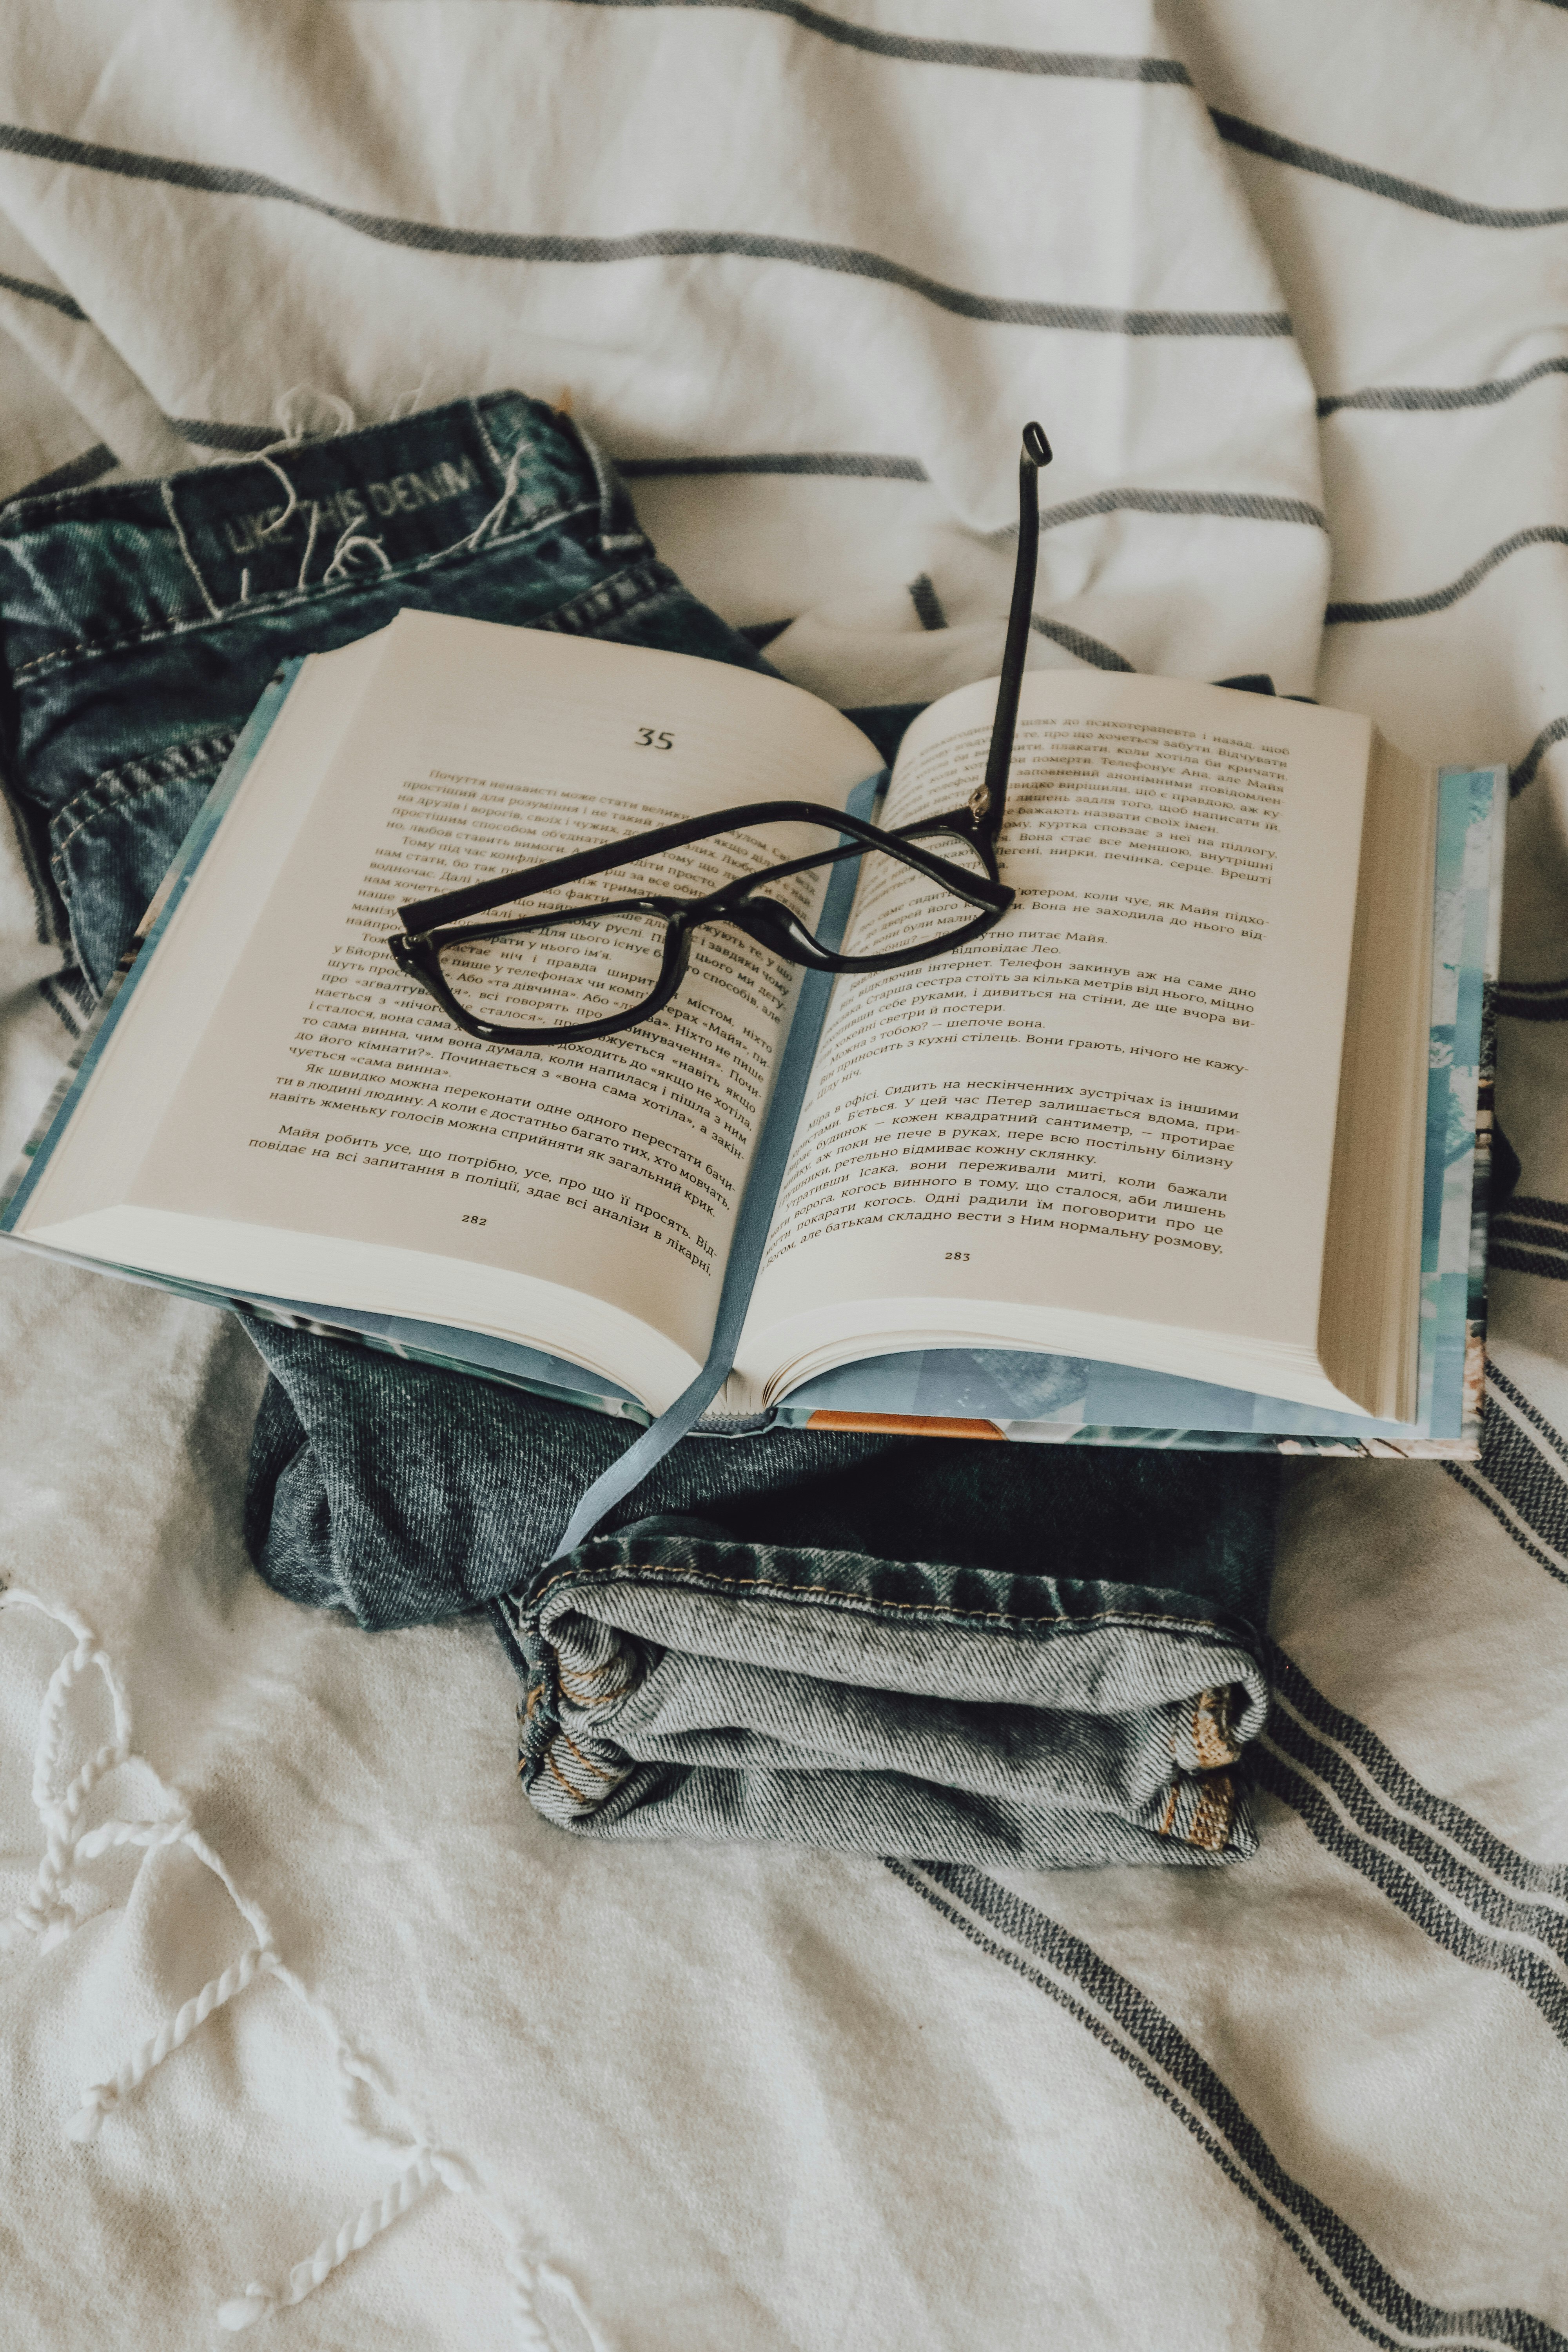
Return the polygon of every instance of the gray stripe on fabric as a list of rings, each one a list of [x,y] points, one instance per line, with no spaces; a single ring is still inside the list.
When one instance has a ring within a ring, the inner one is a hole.
[[[1499,1380],[1492,1381],[1510,1404],[1518,1404],[1525,1427],[1513,1415],[1490,1409],[1482,1416],[1479,1473],[1537,1537],[1559,1555],[1568,1555],[1568,1473],[1563,1457],[1568,1454],[1563,1440],[1537,1412],[1520,1402],[1520,1394]],[[1549,1448],[1555,1447],[1559,1459],[1552,1460]]]
[[[170,416],[163,419],[177,436],[193,446],[246,454],[276,446],[282,436],[278,425],[259,426]]]
[[[925,482],[931,478],[919,458],[847,452],[804,452],[662,458],[615,459],[616,469],[625,479],[697,476],[754,475],[798,475],[884,478]],[[577,0],[577,5],[656,5],[656,0]],[[708,5],[708,0],[679,0],[679,5]]]
[[[1261,1741],[1251,1769],[1257,1783],[1291,1809],[1321,1847],[1364,1878],[1436,1946],[1467,1967],[1508,1979],[1525,1996],[1559,2042],[1568,2047],[1568,1990],[1558,1969],[1540,1949],[1528,1949],[1509,1937],[1481,1932],[1387,1851],[1352,1828],[1315,1779],[1302,1773],[1277,1745],[1272,1732]],[[1510,2335],[1500,2339],[1511,2344],[1541,2340]]]
[[[77,1003],[74,993],[66,984],[63,978],[52,976],[38,982],[39,993],[53,1011],[73,1040],[79,1038],[89,1017],[88,1011]]]
[[[24,299],[42,303],[53,308],[65,316],[77,321],[85,321],[87,314],[72,298],[58,289],[0,271],[0,288]]]
[[[1568,986],[1563,986],[1553,994],[1530,993],[1500,989],[1494,996],[1494,1010],[1498,1017],[1538,1022],[1555,1023],[1568,1021]],[[1510,1200],[1509,1213],[1513,1213],[1519,1206],[1517,1200]],[[1494,1214],[1493,1230],[1497,1230],[1497,1220]]]
[[[1066,624],[1049,620],[1037,614],[1031,617],[1031,627],[1043,636],[1071,653],[1083,661],[1102,669],[1134,674],[1134,666],[1113,648],[1090,635]]]
[[[1510,1198],[1503,1219],[1520,1217],[1537,1225],[1568,1228],[1568,1204],[1540,1197],[1515,1194]],[[1512,1388],[1500,1373],[1493,1383],[1568,1460],[1568,1444],[1517,1390]],[[1564,1230],[1560,1237],[1553,1234],[1552,1247],[1568,1247],[1568,1230]],[[1489,1363],[1489,1378],[1495,1369]]]
[[[922,572],[909,586],[909,593],[922,627],[928,631],[945,630],[949,625],[945,612],[930,575]]]
[[[1502,1367],[1489,1357],[1486,1360],[1486,1379],[1530,1423],[1568,1462],[1568,1440],[1560,1430],[1554,1430],[1538,1404],[1531,1404],[1522,1388],[1516,1388]],[[1527,1194],[1516,1196],[1510,1206],[1522,1205],[1533,1212],[1562,1220],[1568,1226],[1568,1202],[1537,1199]]]
[[[1543,227],[1568,222],[1568,208],[1521,209],[1478,205],[1292,140],[1225,111],[1210,109],[1211,117],[1222,140],[1263,157],[1462,225],[1507,229]]]
[[[1559,1280],[1568,1280],[1568,1255],[1549,1255],[1516,1246],[1502,1237],[1489,1249],[1489,1265],[1495,1269],[1520,1272],[1528,1275]],[[1551,1561],[1542,1560],[1554,1574],[1558,1572]],[[1534,1557],[1542,1557],[1527,1546]]]
[[[1568,735],[1568,714],[1552,719],[1538,734],[1519,763],[1510,771],[1510,797],[1518,795],[1533,779],[1546,752]]]
[[[1512,398],[1521,390],[1545,377],[1568,373],[1568,357],[1554,357],[1540,362],[1516,375],[1458,387],[1383,386],[1367,388],[1351,394],[1321,396],[1316,404],[1320,419],[1345,410],[1420,412],[1460,410],[1496,404]],[[1568,7],[1568,0],[1560,0],[1560,5]]]
[[[1537,1864],[1496,1836],[1483,1822],[1415,1779],[1364,1722],[1339,1708],[1313,1685],[1296,1662],[1273,1641],[1265,1636],[1265,1657],[1271,1685],[1317,1730],[1346,1749],[1384,1795],[1463,1849],[1504,1881],[1524,1892],[1568,1896],[1568,1866]]]
[[[116,467],[120,462],[117,453],[106,444],[100,443],[89,448],[74,459],[36,478],[19,490],[10,494],[12,498],[37,498],[84,486]]]
[[[926,38],[879,32],[837,18],[800,0],[576,0],[576,5],[624,9],[660,7],[721,8],[781,16],[834,43],[889,58],[1022,75],[1192,87],[1188,70],[1175,59],[1069,52],[1042,52],[962,41]]]
[[[1519,1548],[1559,1582],[1568,1585],[1568,1574],[1550,1555],[1530,1541],[1501,1505],[1462,1465],[1446,1461],[1442,1465],[1446,1473],[1484,1507],[1499,1522]],[[1525,1258],[1525,1253],[1489,1253],[1489,1264],[1495,1265],[1502,1263],[1505,1255]],[[1527,1272],[1553,1270],[1545,1260],[1538,1266],[1526,1262],[1519,1269]]]
[[[1444,1470],[1495,1516],[1519,1547],[1558,1582],[1568,1585],[1568,1572],[1561,1563],[1568,1547],[1568,1443],[1510,1381],[1489,1364],[1489,1381],[1514,1410],[1507,1414],[1492,1407],[1482,1417],[1480,1458],[1475,1476],[1458,1463],[1444,1463]],[[1489,1254],[1492,1265],[1563,1279],[1557,1257],[1514,1248],[1502,1242]]]
[[[1516,1214],[1514,1202],[1510,1201],[1508,1210],[1491,1218],[1490,1230],[1514,1240],[1523,1241],[1555,1253],[1568,1253],[1568,1233],[1563,1230],[1557,1204],[1548,1204],[1544,1214]]]
[[[606,264],[658,258],[732,257],[778,261],[893,285],[953,314],[986,323],[1142,337],[1279,337],[1291,334],[1286,313],[1124,310],[981,295],[944,284],[874,252],[817,241],[735,231],[652,230],[615,237],[528,235],[450,228],[342,206],[261,173],[160,157],[0,123],[0,150],[204,193],[243,196],[293,205],[379,241],[432,254],[558,264]]]
[[[1521,1252],[1537,1251],[1545,1254],[1551,1263],[1550,1270],[1559,1278],[1568,1276],[1568,1236],[1553,1226],[1505,1214],[1491,1220],[1490,1235],[1499,1242],[1521,1246]]]
[[[1039,528],[1046,530],[1092,516],[1125,510],[1163,516],[1215,515],[1237,520],[1283,521],[1327,530],[1323,510],[1300,499],[1260,494],[1126,488],[1112,488],[1042,510]]]
[[[1448,608],[1469,593],[1490,572],[1515,553],[1527,547],[1539,544],[1568,545],[1568,530],[1561,526],[1534,526],[1514,534],[1488,551],[1453,583],[1420,596],[1372,603],[1332,602],[1325,609],[1324,625],[1381,622],[1417,617]]]
[[[980,1949],[1044,1992],[1079,2022],[1162,2103],[1289,2247],[1327,2299],[1361,2336],[1389,2352],[1409,2352],[1410,2339],[1516,2347],[1516,2352],[1568,2352],[1568,2340],[1532,2315],[1519,2309],[1455,2312],[1420,2301],[1399,2283],[1342,2218],[1287,2171],[1223,2080],[1166,2013],[1081,1940],[984,1873],[960,1864],[929,1864],[913,1867],[888,1859],[884,1864]],[[1033,1965],[1024,1953],[1032,1953],[1057,1974]]]
[[[1478,1921],[1503,1935],[1527,1939],[1561,1959],[1568,1955],[1568,1918],[1561,1906],[1562,1886],[1548,1884],[1527,1895],[1500,1885],[1422,1825],[1390,1806],[1370,1787],[1348,1758],[1298,1719],[1288,1702],[1277,1705],[1269,1719],[1268,1741],[1348,1817],[1349,1834],[1360,1834],[1373,1857],[1407,1861],[1433,1885],[1461,1923],[1474,1926]],[[1568,2042],[1568,2009],[1560,1975],[1549,1969],[1561,2011],[1559,2036]]]

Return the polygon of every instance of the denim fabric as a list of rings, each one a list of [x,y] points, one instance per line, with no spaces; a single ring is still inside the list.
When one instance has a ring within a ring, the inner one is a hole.
[[[901,1564],[825,1547],[731,1541],[718,1524],[669,1516],[586,1544],[507,1607],[528,1670],[521,1769],[537,1810],[562,1826],[608,1837],[698,1835],[782,1840],[926,1859],[1032,1866],[1226,1860],[1246,1847],[1232,1769],[1267,1717],[1267,1693],[1246,1623],[1179,1591],[1007,1569]],[[1094,1562],[1102,1536],[1119,1566],[1129,1498],[1110,1480],[1087,1497],[1062,1564]],[[1188,1484],[1183,1512],[1161,1478],[1152,1515],[1182,1521],[1173,1549],[1183,1551],[1194,1519],[1223,1520],[1238,1549],[1258,1529],[1202,1475]],[[914,1483],[934,1496],[942,1481],[934,1461]],[[1037,1536],[1010,1557],[1040,1557]],[[899,1481],[897,1467],[882,1465],[882,1489]]]
[[[0,511],[5,763],[39,874],[92,987],[100,991],[274,667],[288,654],[325,651],[380,629],[404,606],[619,638],[757,666],[756,651],[695,601],[652,552],[618,479],[564,416],[515,394],[494,394],[253,461],[202,467],[170,478],[16,500]]]
[[[296,1600],[349,1610],[367,1629],[433,1620],[489,1602],[524,1684],[523,1783],[543,1816],[584,1834],[757,1836],[967,1861],[1218,1861],[1253,1844],[1232,1764],[1263,1718],[1258,1637],[1271,1571],[1275,1462],[1232,1455],[1126,1454],[774,1430],[745,1440],[687,1439],[570,1561],[546,1564],[571,1503],[631,1438],[626,1423],[254,1321],[251,1333],[271,1372],[253,1442],[246,1534],[260,1573]],[[0,681],[5,772],[39,881],[93,991],[103,987],[251,707],[282,655],[331,648],[380,627],[403,605],[634,641],[755,666],[755,649],[697,603],[654,555],[616,478],[566,418],[517,394],[499,394],[258,459],[0,509]],[[854,713],[889,752],[910,711]]]

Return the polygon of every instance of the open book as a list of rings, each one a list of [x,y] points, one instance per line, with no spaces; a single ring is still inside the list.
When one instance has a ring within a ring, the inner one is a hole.
[[[1046,671],[1025,677],[1001,862],[1017,903],[985,937],[920,967],[837,982],[724,1402],[755,1409],[852,1361],[931,1349],[1035,1350],[1136,1367],[1342,1412],[1408,1420],[1415,1405],[1436,784],[1357,717],[1181,681]],[[645,1026],[578,1046],[507,1047],[468,1037],[395,965],[386,947],[400,904],[686,816],[791,795],[840,808],[879,757],[843,715],[778,679],[674,654],[407,612],[379,635],[298,666],[251,723],[184,857],[175,890],[4,1221],[18,1239],[151,1276],[474,1331],[537,1349],[661,1411],[706,1360],[721,1276],[800,976],[730,926],[703,929],[675,1001]],[[984,771],[994,684],[949,694],[910,728],[879,815],[892,826],[955,804]],[[684,849],[678,890],[715,887],[737,869],[733,840]],[[851,913],[846,950],[870,953],[890,918],[885,877]],[[778,826],[750,862],[796,854]]]

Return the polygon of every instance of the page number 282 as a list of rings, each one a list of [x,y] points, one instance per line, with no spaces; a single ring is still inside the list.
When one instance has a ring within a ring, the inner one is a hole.
[[[635,740],[636,747],[668,751],[673,748],[673,734],[668,730],[658,730],[647,726],[637,729]]]

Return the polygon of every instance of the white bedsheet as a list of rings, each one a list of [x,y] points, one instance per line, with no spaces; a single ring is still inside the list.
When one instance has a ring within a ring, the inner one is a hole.
[[[229,1321],[138,1289],[0,1255],[0,1906],[18,1906],[0,1963],[0,2346],[186,2350],[249,2318],[284,2347],[817,2347],[1568,2346],[1568,12],[1558,0],[1222,0],[1155,11],[1135,0],[799,0],[617,5],[589,0],[14,0],[0,26],[0,489],[230,459],[282,436],[503,384],[560,395],[621,460],[662,553],[737,624],[783,624],[769,658],[843,703],[922,697],[994,669],[1006,595],[1016,425],[1037,413],[1051,434],[1036,657],[1220,677],[1253,670],[1373,716],[1414,753],[1514,765],[1500,1107],[1525,1174],[1498,1241],[1488,1452],[1480,1470],[1359,1463],[1314,1467],[1289,1512],[1275,1605],[1279,1682],[1257,1859],[1232,1873],[979,1877],[785,1851],[581,1846],[541,1825],[512,1782],[514,1680],[483,1622],[374,1637],[278,1601],[245,1562],[237,1508],[259,1367]],[[0,845],[0,1127],[25,1130],[68,1042],[60,949],[11,844]],[[48,1843],[29,1789],[39,1721],[58,1723],[41,1796],[102,1768]],[[379,2072],[342,2102],[334,2036]],[[91,1825],[118,1819],[153,1843],[92,1852]],[[101,1655],[134,1717],[118,1738]]]

